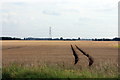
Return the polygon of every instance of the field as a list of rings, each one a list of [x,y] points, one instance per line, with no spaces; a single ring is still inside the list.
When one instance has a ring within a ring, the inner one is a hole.
[[[118,65],[118,42],[116,41],[2,41],[2,56],[3,74],[3,78],[8,77],[14,78],[19,77],[29,77],[52,78],[50,77],[55,78],[100,78],[98,77],[105,78],[116,78],[118,73],[117,71]],[[71,47],[71,44],[78,58],[78,63],[77,61],[75,65],[75,59],[76,59],[73,51]],[[29,73],[29,76],[23,76],[23,72],[24,74],[25,72]],[[81,52],[84,51],[87,55],[87,56],[86,56]],[[93,61],[91,65],[89,65],[89,64],[92,58],[92,62]],[[82,51],[80,51],[77,47],[81,49]],[[88,58],[88,56],[89,55],[91,58]],[[32,76],[35,75],[37,76]]]

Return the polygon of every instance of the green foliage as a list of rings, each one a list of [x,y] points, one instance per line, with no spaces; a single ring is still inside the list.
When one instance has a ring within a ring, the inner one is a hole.
[[[2,72],[3,79],[8,78],[117,78],[117,75],[113,72],[110,73],[112,74],[107,74],[110,72],[104,70],[106,69],[104,67],[103,70],[99,71],[95,70],[97,69],[93,69],[91,68],[82,70],[78,69],[67,69],[57,68],[53,67],[55,68],[49,66],[43,65],[45,66],[38,66],[40,67],[36,66],[37,67],[33,66],[35,67],[31,66],[24,66],[14,65],[10,65],[12,66],[3,67],[3,74]],[[110,70],[109,67],[108,69]]]
[[[120,45],[118,45],[118,48],[120,48]]]

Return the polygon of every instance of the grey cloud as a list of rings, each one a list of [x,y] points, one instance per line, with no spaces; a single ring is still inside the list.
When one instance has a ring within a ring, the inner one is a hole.
[[[100,12],[111,12],[115,10],[115,8],[101,8],[99,9],[95,9],[95,11]]]
[[[60,13],[53,11],[44,10],[42,13],[48,15],[52,15],[57,16],[62,15]]]
[[[86,22],[87,21],[91,21],[92,19],[93,18],[84,17],[80,17],[79,20],[80,21]]]
[[[66,9],[63,11],[68,12],[72,12],[79,13],[80,11],[76,9]]]
[[[24,2],[14,2],[10,4],[19,5],[26,5],[26,3]]]

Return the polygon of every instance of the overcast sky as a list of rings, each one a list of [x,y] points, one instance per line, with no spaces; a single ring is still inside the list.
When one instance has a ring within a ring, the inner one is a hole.
[[[110,38],[117,37],[118,35],[118,1],[120,0],[1,0],[0,15],[3,15],[1,16],[0,24],[2,24],[2,35],[0,36],[8,36],[23,37],[49,37],[49,28],[51,25],[52,29],[52,37],[56,37],[73,38],[81,37],[82,38],[101,38],[105,37],[106,38]]]

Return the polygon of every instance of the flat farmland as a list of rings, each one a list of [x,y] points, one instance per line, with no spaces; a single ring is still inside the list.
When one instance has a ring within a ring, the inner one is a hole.
[[[9,41],[2,41],[2,64],[3,78],[69,78],[114,78],[118,77],[118,50],[119,46],[117,41],[29,41],[19,40],[11,41],[7,40]]]
[[[76,66],[88,66],[88,61],[87,57],[82,54],[75,46],[76,45],[88,54],[94,59],[94,62],[92,66],[97,65],[103,63],[107,64],[108,63],[112,64],[117,65],[118,61],[118,42],[114,41],[2,41],[2,61],[3,66],[6,66],[14,63],[18,64],[27,65],[39,65],[46,64],[51,65],[68,66],[74,66],[74,57],[71,49],[71,45],[72,45],[78,55],[79,59],[78,64],[77,62]]]

